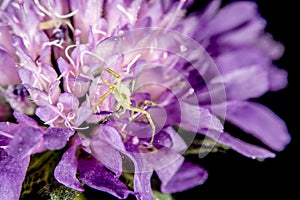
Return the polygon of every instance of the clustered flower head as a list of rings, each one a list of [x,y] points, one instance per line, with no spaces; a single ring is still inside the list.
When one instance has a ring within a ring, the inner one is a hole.
[[[275,158],[274,152],[283,150],[290,140],[285,123],[268,108],[251,100],[268,92],[284,88],[287,83],[287,73],[273,65],[273,61],[281,57],[284,47],[264,31],[266,23],[259,14],[255,3],[248,1],[237,1],[221,7],[221,0],[213,0],[202,10],[192,13],[186,12],[193,2],[188,0],[138,0],[134,1],[122,0],[63,0],[5,0],[0,2],[0,118],[4,122],[0,122],[0,199],[19,199],[21,192],[25,194],[26,178],[38,162],[44,170],[51,164],[45,164],[35,156],[54,152],[50,160],[58,160],[52,171],[55,181],[79,193],[89,188],[106,192],[120,199],[126,199],[130,194],[141,200],[155,199],[159,195],[180,192],[204,183],[209,173],[200,166],[187,160],[184,155],[191,152],[212,151],[219,148],[230,148],[245,156],[256,159]],[[227,133],[222,124],[225,120],[263,142],[267,148],[245,142]],[[154,188],[152,179],[158,179],[160,184]],[[202,136],[203,140],[193,140]]]

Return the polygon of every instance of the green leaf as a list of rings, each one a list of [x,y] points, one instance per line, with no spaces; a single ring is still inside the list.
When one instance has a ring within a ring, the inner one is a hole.
[[[173,200],[172,196],[170,195],[172,194],[164,194],[158,191],[154,190],[152,192],[155,200]]]
[[[67,187],[59,183],[54,177],[54,170],[60,159],[62,155],[63,151],[45,151],[45,152],[37,154],[31,156],[31,159],[22,188],[21,196],[21,200],[33,199],[36,200],[85,200],[84,195],[77,191]]]

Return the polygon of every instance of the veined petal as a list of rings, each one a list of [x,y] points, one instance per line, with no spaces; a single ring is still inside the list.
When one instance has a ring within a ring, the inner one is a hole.
[[[233,99],[237,99],[235,100],[241,99],[241,100],[258,97],[260,96],[269,90],[269,79],[268,75],[267,70],[261,68],[261,66],[257,65],[237,69],[227,73],[222,76],[222,80],[225,86],[226,93],[226,97],[228,100]],[[212,82],[215,81],[219,81],[217,80],[212,80]]]
[[[165,132],[166,130],[166,132],[171,138],[172,142],[172,146],[169,148],[172,150],[179,153],[180,152],[181,152],[187,149],[188,148],[187,145],[183,139],[178,132],[177,132],[172,128],[174,127],[168,127],[164,129]]]
[[[200,106],[193,105],[183,102],[175,104],[171,104],[166,107],[166,111],[168,114],[167,123],[165,124],[174,125],[178,125],[184,129],[188,131],[197,132],[202,129],[209,129],[221,131],[223,130],[223,126],[217,117],[212,115],[207,109],[199,107]]]
[[[16,64],[11,55],[7,54],[9,53],[5,51],[0,49],[0,64],[1,62],[0,69],[1,73],[0,74],[0,83],[6,85],[11,84],[15,84],[20,82],[20,79],[18,75]]]
[[[36,109],[35,113],[42,121],[46,122],[53,119],[54,118],[58,115],[54,110],[49,107],[51,106],[41,106]]]
[[[17,131],[14,135],[13,139],[11,140],[7,149],[8,154],[11,156],[21,159],[25,157],[30,155],[31,151],[39,142],[42,136],[42,132],[38,129],[31,127],[25,127],[17,130]]]
[[[78,10],[79,12],[73,16],[75,27],[81,30],[82,34],[81,35],[82,42],[86,43],[89,29],[89,27],[97,25],[99,22],[101,18],[101,14],[103,11],[103,0],[93,1],[88,1],[74,0],[70,1],[71,10]],[[99,28],[97,27],[92,27],[95,28]]]
[[[266,149],[250,144],[232,136],[229,134],[225,132],[219,133],[214,131],[210,131],[206,133],[206,137],[207,136],[213,139],[219,143],[223,144],[231,148],[237,152],[245,156],[250,158],[257,159],[274,158],[275,154]]]
[[[54,175],[55,177],[58,181],[66,186],[79,191],[84,191],[83,187],[76,177],[77,169],[77,161],[76,154],[77,148],[79,144],[78,140],[75,140],[75,141],[71,147],[64,153],[61,160],[56,167],[54,171]]]
[[[7,155],[7,153],[1,149],[0,150],[0,180],[1,178],[0,185],[0,199],[14,200],[18,200],[21,192],[23,182],[25,178],[26,173],[30,158],[29,156],[26,156],[20,159],[12,156]]]
[[[3,25],[2,23],[2,26],[0,28],[1,35],[0,36],[0,49],[4,50],[8,53],[12,55],[13,55],[13,51],[14,53],[12,46],[12,36],[10,32],[10,27],[7,25]]]
[[[245,22],[245,25],[240,28],[233,29],[229,34],[225,34],[221,36],[218,38],[218,42],[220,45],[224,45],[229,44],[236,47],[240,47],[242,45],[251,44],[256,43],[258,38],[259,38],[263,31],[266,25],[266,24],[265,20],[264,20],[257,15],[257,16],[252,19],[252,21]]]
[[[84,106],[82,106],[78,108],[77,113],[77,117],[75,121],[74,126],[78,127],[91,116],[92,110],[92,108],[90,107]]]
[[[16,119],[17,119],[18,123],[24,124],[28,126],[37,127],[38,127],[38,126],[37,122],[28,116],[23,113],[18,111],[14,111],[14,113],[13,114]]]
[[[235,50],[230,51],[222,53],[217,57],[215,59],[216,64],[221,73],[222,74],[227,75],[225,74],[230,73],[233,71],[242,69],[257,65],[264,69],[270,64],[270,59],[263,54],[262,51],[252,47],[247,46],[249,47],[242,47]],[[242,59],[239,58],[244,58]]]
[[[208,174],[206,170],[199,166],[191,163],[190,162],[186,162],[181,165],[177,172],[167,184],[161,186],[161,191],[165,193],[171,193],[180,192],[202,184],[207,180]]]
[[[251,102],[241,101],[232,101],[227,103],[227,107],[226,120],[234,124],[246,132],[251,134],[273,149],[277,151],[283,150],[286,145],[290,142],[290,136],[287,129],[286,125],[283,120],[282,120],[276,115],[268,108],[260,104]]]
[[[91,158],[87,159],[79,159],[78,162],[79,176],[80,180],[88,186],[111,194],[120,199],[125,199],[127,198],[129,194],[133,194],[133,192],[128,189],[118,178],[114,176],[114,174],[110,172],[100,163],[94,158]]]
[[[152,195],[152,190],[150,182],[151,177],[153,172],[151,171],[149,172],[135,173],[134,178],[134,191],[137,192],[136,197],[139,200],[154,200],[153,196]]]
[[[24,68],[22,68],[18,70],[18,75],[19,73],[20,79],[21,79],[23,84],[26,84],[31,86],[34,85],[35,78],[33,73],[29,70]]]
[[[65,92],[65,93],[60,94],[58,98],[58,102],[62,104],[65,112],[67,112],[72,111],[77,109],[79,105],[79,100],[74,96],[70,93]]]
[[[111,145],[104,141],[99,138],[99,139],[91,141],[91,148],[93,152],[93,154],[96,158],[99,161],[106,167],[116,174],[116,177],[120,177],[120,176],[122,173],[122,158],[119,152],[113,148],[112,147]]]
[[[44,134],[43,137],[45,145],[49,150],[57,150],[63,148],[66,144],[71,136],[73,135],[75,131],[69,128],[61,128],[49,127]]]
[[[234,29],[252,20],[257,17],[257,7],[254,3],[244,1],[246,2],[237,2],[229,4],[220,10],[216,15],[210,22],[208,27],[204,30],[209,34],[214,35],[226,32]],[[237,13],[243,13],[242,15],[238,15]]]
[[[122,152],[123,151],[125,151],[125,147],[120,134],[114,127],[107,125],[102,125],[100,126],[101,134],[102,136],[104,141],[105,141],[113,147],[118,150]]]
[[[156,171],[157,174],[162,183],[161,187],[164,188],[171,181],[173,177],[177,172],[182,165],[184,161],[184,157],[180,157],[182,158],[176,160],[176,161],[169,165],[164,168],[158,169]]]

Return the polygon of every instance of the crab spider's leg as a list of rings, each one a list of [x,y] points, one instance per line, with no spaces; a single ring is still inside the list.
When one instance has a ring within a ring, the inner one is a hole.
[[[110,86],[110,88],[107,92],[102,95],[96,103],[93,108],[96,109],[97,106],[106,98],[112,93],[114,92],[116,88],[114,84],[109,83],[108,81],[104,80],[104,83],[108,86]],[[119,74],[108,68],[104,68],[105,72],[106,71],[118,79],[122,78],[121,77]]]
[[[152,144],[154,140],[155,130],[155,126],[153,121],[150,115],[150,113],[142,109],[134,107],[129,106],[127,109],[132,111],[134,112],[138,112],[144,114],[147,118],[150,125],[152,129],[152,135],[151,139],[150,144]]]
[[[108,68],[104,68],[105,72],[106,71],[115,77],[115,78],[120,79],[121,77],[118,73]]]
[[[116,87],[110,87],[110,88],[107,92],[102,95],[96,103],[93,108],[96,109],[97,106],[106,98],[112,93],[114,92],[115,88]]]

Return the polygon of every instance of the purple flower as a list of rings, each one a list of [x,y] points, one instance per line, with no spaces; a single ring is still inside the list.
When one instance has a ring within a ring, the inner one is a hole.
[[[29,164],[30,156],[32,154],[39,151],[44,150],[40,145],[42,135],[42,131],[37,127],[37,123],[22,113],[16,112],[14,114],[16,119],[18,120],[19,124],[16,124],[8,122],[1,122],[0,125],[0,164],[1,170],[0,174],[2,179],[0,186],[0,194],[1,198],[6,199],[18,199],[21,191],[21,187],[24,180],[27,168]]]
[[[269,91],[274,91],[284,88],[287,83],[287,73],[273,65],[273,61],[281,57],[284,47],[264,31],[266,23],[258,13],[256,4],[252,2],[235,2],[220,8],[221,0],[212,0],[203,11],[186,15],[186,10],[193,1],[181,0],[149,1],[144,0],[134,1],[121,0],[93,1],[35,1],[3,1],[0,5],[0,59],[6,68],[0,78],[0,96],[7,102],[0,104],[0,119],[9,116],[9,105],[14,112],[14,116],[18,123],[0,122],[0,162],[1,172],[0,197],[4,199],[18,199],[30,160],[30,155],[48,150],[65,151],[54,171],[56,180],[67,187],[82,192],[88,187],[107,192],[122,200],[131,195],[142,200],[155,199],[151,181],[155,172],[161,184],[160,192],[168,194],[183,191],[204,183],[208,176],[207,171],[200,166],[185,160],[184,153],[190,153],[189,149],[209,152],[216,146],[230,148],[247,157],[260,159],[273,158],[276,154],[270,150],[242,141],[228,133],[222,122],[227,121],[255,137],[275,151],[282,151],[291,139],[285,123],[268,108],[248,100],[260,96]],[[204,138],[200,145],[195,142],[194,137]],[[39,118],[38,123],[27,115]]]

